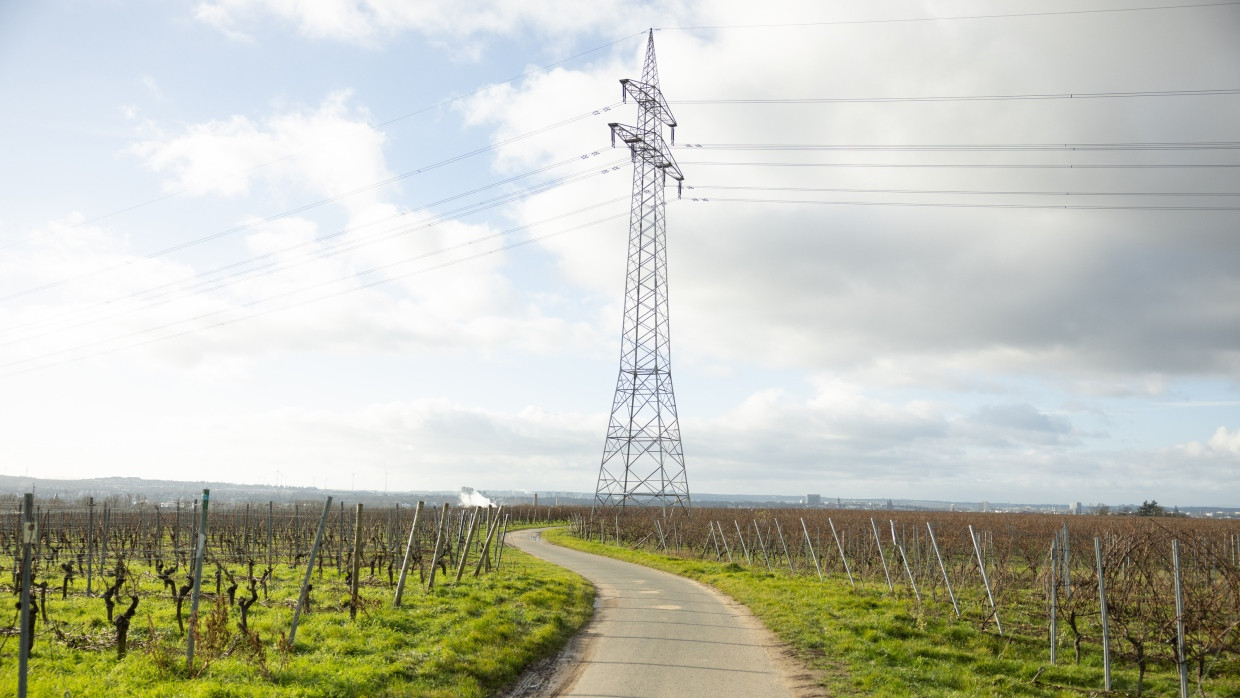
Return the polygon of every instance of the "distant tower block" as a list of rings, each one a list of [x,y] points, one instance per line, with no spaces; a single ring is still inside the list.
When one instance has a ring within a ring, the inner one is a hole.
[[[681,183],[683,176],[662,136],[663,126],[669,126],[673,144],[675,120],[659,88],[652,30],[648,39],[642,82],[621,79],[623,97],[633,96],[638,106],[637,126],[610,124],[613,146],[617,137],[630,147],[633,161],[632,197],[620,368],[596,490],[595,505],[677,505],[686,509],[690,502],[670,366],[664,186],[669,176]]]

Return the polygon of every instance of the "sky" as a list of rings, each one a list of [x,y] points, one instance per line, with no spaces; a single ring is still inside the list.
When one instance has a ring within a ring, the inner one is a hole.
[[[621,102],[620,78],[640,78],[647,33],[653,28],[662,89],[678,122],[674,155],[687,179],[681,199],[670,189],[666,214],[673,371],[690,492],[1053,503],[1240,505],[1240,3],[1033,0],[733,1],[103,0],[0,4],[0,474],[77,478],[116,476],[362,489],[594,491],[618,366],[630,184],[629,153],[611,147],[607,122],[634,123],[636,105]]]

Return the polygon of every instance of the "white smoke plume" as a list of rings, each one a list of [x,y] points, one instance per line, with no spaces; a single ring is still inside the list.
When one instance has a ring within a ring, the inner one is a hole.
[[[495,502],[470,487],[462,487],[458,496],[459,505],[463,507],[474,507],[478,506],[485,507],[493,506]]]

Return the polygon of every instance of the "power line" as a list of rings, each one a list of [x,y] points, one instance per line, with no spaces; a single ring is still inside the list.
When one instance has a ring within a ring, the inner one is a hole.
[[[1222,96],[1240,94],[1240,89],[1213,89],[1209,90],[1168,90],[1158,91],[1030,94],[898,97],[838,98],[769,98],[705,99],[687,99],[668,101],[672,105],[760,105],[862,103],[943,102],[1082,99]]]
[[[975,144],[851,144],[845,145],[807,144],[696,143],[679,145],[676,149],[735,151],[881,151],[902,152],[951,151],[968,152],[977,151],[988,152],[1055,151],[1132,151],[1233,150],[1240,149],[1240,141],[1217,141],[1212,142],[1083,143]]]
[[[1240,168],[1240,164],[1207,164],[1203,163],[1157,164],[997,164],[975,163],[844,163],[792,162],[751,162],[691,161],[680,160],[681,165],[692,166],[765,167],[810,167],[833,168],[906,168],[981,169],[1184,169],[1207,168]]]
[[[158,307],[195,293],[204,293],[217,291],[244,281],[250,281],[286,272],[309,263],[320,261],[355,249],[362,245],[353,245],[347,247],[329,250],[319,255],[308,255],[294,262],[248,270],[244,276],[238,275],[215,280],[209,280],[144,299],[136,299],[138,303],[146,303],[105,315],[93,314],[86,320],[1,342],[0,347],[9,346],[56,334]],[[511,228],[500,233],[476,239],[463,244],[468,245],[521,231],[533,226],[552,222],[621,201],[624,197],[593,204],[543,219],[533,224]],[[446,221],[437,220],[399,230],[388,239],[413,232],[434,228]],[[420,255],[393,263],[398,264],[419,259],[427,255]],[[109,306],[112,302],[104,302],[96,305]],[[30,327],[30,323],[15,328]]]
[[[730,25],[704,25],[680,27],[659,27],[656,31],[721,30],[746,29],[795,28],[807,27],[905,23],[1016,18],[1134,12],[1178,10],[1238,6],[1240,2],[1229,1],[1196,4],[1078,10],[1030,12],[1024,13],[1004,13],[939,17],[922,17],[858,20],[841,20],[812,22]]]
[[[479,94],[496,86],[509,84],[629,40],[646,35],[644,30],[586,50],[560,60],[530,69],[520,74],[412,111],[375,124],[375,128],[381,128],[413,117],[418,115],[436,110]],[[220,179],[224,180],[258,170],[292,158],[321,147],[353,138],[357,136],[347,136],[342,138],[326,140],[251,167],[229,173]],[[89,224],[183,195],[191,190],[187,188],[173,192],[84,220],[73,224],[74,228]],[[36,240],[55,233],[34,236],[0,246],[0,250]]]
[[[802,200],[786,199],[734,198],[707,197],[690,197],[684,201],[707,203],[717,202],[732,203],[784,204],[795,205],[864,206],[899,207],[962,208],[1024,209],[1097,210],[1170,211],[1240,211],[1240,206],[1175,206],[1153,205],[1088,205],[967,203],[923,202],[857,201]]]
[[[369,223],[350,227],[324,237],[291,245],[201,273],[188,280],[170,282],[91,304],[53,318],[12,326],[0,331],[0,336],[13,334],[24,329],[66,321],[87,314],[88,320],[0,342],[0,347],[14,344],[153,308],[194,293],[216,291],[238,283],[285,272],[307,264],[320,261],[367,246],[437,227],[441,224],[563,186],[608,173],[610,169],[599,170],[595,167],[587,172],[580,172],[468,205],[440,215],[429,215],[419,221],[397,226],[360,240],[347,240],[326,249],[319,248],[323,243],[378,223],[404,218],[405,212]],[[237,270],[241,266],[278,257],[289,252],[309,248],[303,255],[264,266]],[[621,200],[616,199],[543,219],[540,223],[546,223]],[[98,311],[130,300],[145,304],[101,316]],[[221,271],[233,272],[221,277],[210,278]],[[461,194],[441,201],[461,198]],[[619,164],[622,158],[606,164]],[[577,162],[578,157],[563,162]],[[522,229],[516,228],[505,232],[510,233]]]
[[[212,241],[334,202],[440,168],[521,140],[609,111],[621,103],[614,103],[604,107],[479,148],[460,154],[375,182],[370,183],[346,192],[321,199],[272,215],[143,255],[142,259],[151,259]],[[125,267],[129,262],[104,267],[15,292],[0,297],[1,302],[62,286],[68,283]]]
[[[194,334],[210,329],[226,326],[278,312],[341,296],[427,273],[598,225],[626,217],[627,211],[551,233],[530,238],[428,267],[367,282],[351,287],[233,318],[227,318],[204,327],[193,328],[52,362],[28,367],[0,374],[1,379],[101,356]],[[417,256],[367,269],[347,277],[341,277],[280,293],[241,305],[243,310],[290,296],[387,270],[397,266],[450,251],[464,248],[517,231],[530,228],[554,219],[546,219],[535,223],[471,240]],[[19,366],[52,357],[92,349],[112,342],[121,341],[225,314],[233,309],[225,309],[202,314],[186,319],[102,340],[43,354],[38,357],[22,359],[0,364],[0,368]]]
[[[739,186],[731,185],[707,185],[686,186],[687,190],[729,190],[752,191],[795,192],[864,193],[935,195],[974,195],[1029,196],[1127,197],[1136,196],[1161,197],[1240,197],[1240,192],[1134,192],[1054,191],[1015,190],[1009,191],[979,190],[939,190],[893,189],[839,188]]]

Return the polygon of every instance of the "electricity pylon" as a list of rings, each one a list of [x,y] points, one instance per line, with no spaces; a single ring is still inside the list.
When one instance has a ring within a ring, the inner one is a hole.
[[[632,96],[638,105],[637,126],[610,123],[613,147],[618,136],[630,148],[633,162],[632,196],[620,367],[596,491],[595,505],[677,505],[686,509],[690,502],[670,366],[664,187],[669,176],[681,183],[683,176],[662,136],[663,125],[670,127],[673,144],[675,120],[659,88],[652,30],[649,36],[641,82],[621,79],[623,99]]]

